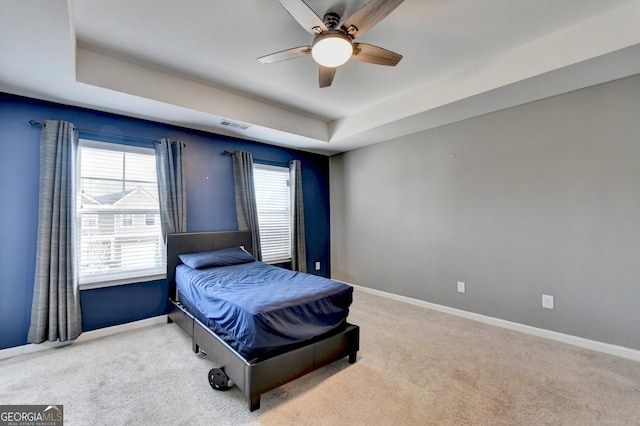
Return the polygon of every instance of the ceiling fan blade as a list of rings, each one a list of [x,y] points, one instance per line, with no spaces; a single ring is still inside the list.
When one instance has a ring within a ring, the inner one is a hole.
[[[354,43],[354,53],[352,57],[353,60],[381,65],[394,66],[401,60],[403,56],[399,54],[374,45],[362,43]]]
[[[389,14],[405,0],[371,0],[357,11],[343,23],[342,28],[354,38],[357,38],[369,30]]]
[[[306,55],[311,52],[311,46],[301,46],[299,47],[293,48],[263,56],[257,59],[257,60],[263,64],[267,64],[298,58]]]
[[[327,87],[331,85],[337,69],[337,67],[327,67],[319,66],[319,87],[322,88]]]
[[[312,34],[316,34],[320,32],[324,32],[328,30],[322,19],[302,0],[278,0],[281,4],[298,23],[307,31]]]

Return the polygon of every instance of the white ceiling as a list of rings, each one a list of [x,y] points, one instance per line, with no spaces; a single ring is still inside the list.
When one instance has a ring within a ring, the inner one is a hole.
[[[352,61],[339,68],[331,87],[318,89],[317,67],[310,56],[263,66],[255,59],[270,53],[310,43],[312,36],[302,29],[277,0],[46,0],[0,0],[0,91],[148,119],[228,135],[327,154],[336,153],[622,77],[640,73],[640,0],[407,0],[357,41],[378,45],[405,56],[395,68]],[[330,8],[349,16],[367,0],[305,0],[320,17]],[[224,119],[251,125],[248,130],[234,130],[219,124]]]

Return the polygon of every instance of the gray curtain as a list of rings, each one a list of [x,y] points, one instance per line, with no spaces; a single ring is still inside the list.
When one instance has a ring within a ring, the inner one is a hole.
[[[162,232],[165,240],[168,233],[183,232],[187,232],[187,221],[186,190],[184,170],[184,155],[185,143],[178,141],[171,141],[168,139],[159,139],[155,145],[157,178]]]
[[[250,152],[235,151],[231,154],[233,161],[234,184],[236,203],[236,210],[238,230],[250,230],[252,235],[252,242],[254,250],[253,256],[257,259],[262,260],[259,229],[257,212],[253,174],[253,158]]]
[[[292,184],[291,198],[292,214],[292,269],[301,272],[307,272],[306,247],[306,243],[304,225],[304,210],[301,171],[301,164],[299,160],[294,160],[289,163],[290,175],[290,180]]]
[[[76,219],[75,215],[77,175],[78,134],[72,123],[46,120],[40,139],[40,160],[39,205],[36,264],[30,326],[27,339],[31,343],[41,343],[45,341],[66,341],[76,339],[82,331],[76,249]]]

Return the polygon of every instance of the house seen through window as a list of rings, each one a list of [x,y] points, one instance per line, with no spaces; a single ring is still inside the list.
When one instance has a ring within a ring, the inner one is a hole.
[[[103,281],[128,280],[165,273],[165,259],[164,246],[160,224],[156,175],[155,154],[153,149],[92,141],[81,139],[80,144],[79,162],[80,166],[77,209],[79,250],[78,254],[80,279],[81,284]]]
[[[254,174],[254,184],[256,196],[256,203],[260,234],[260,241],[262,252],[262,260],[267,263],[276,263],[287,262],[291,260],[291,231],[292,227],[291,218],[291,196],[289,168],[259,164],[255,163],[253,168]]]

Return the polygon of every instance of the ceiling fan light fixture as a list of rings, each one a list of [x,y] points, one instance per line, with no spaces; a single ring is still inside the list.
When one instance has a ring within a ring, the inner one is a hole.
[[[337,31],[328,31],[317,36],[312,45],[311,53],[314,60],[321,66],[333,68],[344,64],[350,59],[353,53],[353,40],[343,32]]]

